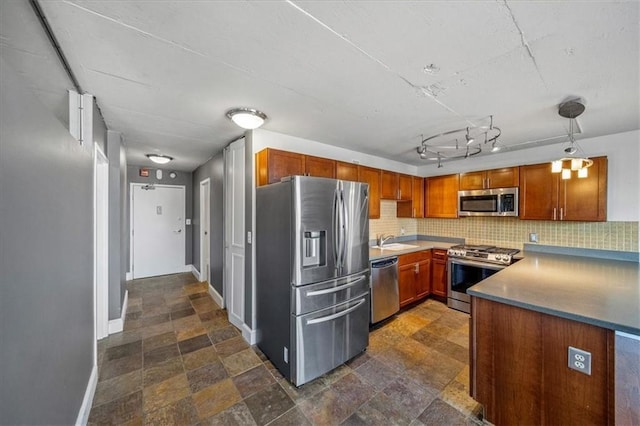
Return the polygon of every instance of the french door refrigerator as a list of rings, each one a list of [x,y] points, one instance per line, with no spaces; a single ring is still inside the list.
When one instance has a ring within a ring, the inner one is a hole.
[[[295,385],[299,386],[333,369],[366,349],[368,341],[370,301],[368,185],[363,183],[302,176],[293,176],[274,184],[258,187],[256,191],[256,297],[257,345],[283,375]]]

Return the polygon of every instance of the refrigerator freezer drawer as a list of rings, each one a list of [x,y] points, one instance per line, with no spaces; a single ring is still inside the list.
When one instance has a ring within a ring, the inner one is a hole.
[[[291,380],[297,386],[304,384],[330,371],[365,350],[368,345],[369,305],[369,293],[364,293],[360,297],[330,308],[304,315],[291,317],[295,324],[295,353]]]
[[[370,286],[368,270],[361,273],[341,278],[303,286],[296,287],[292,287],[294,299],[292,307],[292,313],[296,315],[302,315],[339,304],[354,298],[368,292]]]

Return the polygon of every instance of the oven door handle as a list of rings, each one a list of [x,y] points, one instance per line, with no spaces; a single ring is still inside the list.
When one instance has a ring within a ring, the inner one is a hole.
[[[476,261],[472,260],[468,260],[449,258],[449,263],[453,264],[457,264],[465,266],[470,266],[482,268],[487,269],[500,270],[505,268],[509,265],[503,265],[486,262]]]

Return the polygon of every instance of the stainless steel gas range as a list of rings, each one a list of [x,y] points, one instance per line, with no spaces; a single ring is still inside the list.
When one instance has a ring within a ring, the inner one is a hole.
[[[521,250],[485,245],[456,245],[448,249],[448,307],[470,313],[470,297],[467,293],[467,289],[510,265],[514,262],[514,256]]]

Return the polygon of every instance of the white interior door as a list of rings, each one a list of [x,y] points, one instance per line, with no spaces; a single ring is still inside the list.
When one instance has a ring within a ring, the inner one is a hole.
[[[245,141],[242,139],[229,145],[225,150],[225,280],[225,287],[224,296],[230,322],[242,329],[244,322],[244,280],[245,258],[245,153]]]
[[[200,280],[211,284],[210,261],[210,179],[206,179],[200,182]]]
[[[109,268],[108,253],[108,162],[106,157],[96,143],[94,151],[94,283],[95,305],[95,325],[96,339],[101,339],[108,336],[108,284],[109,276],[108,272]]]
[[[132,242],[132,269],[133,279],[181,272],[185,272],[185,186],[132,184],[131,192],[132,226],[131,234]]]

